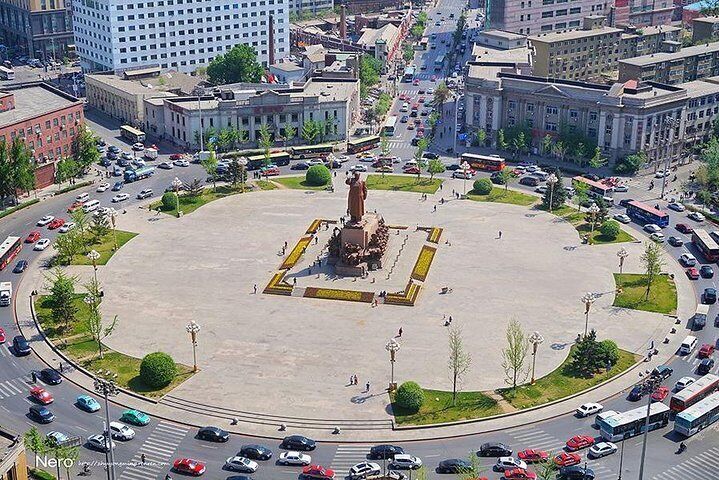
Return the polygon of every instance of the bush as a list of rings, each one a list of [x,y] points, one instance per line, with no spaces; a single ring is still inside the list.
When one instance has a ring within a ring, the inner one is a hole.
[[[162,197],[162,205],[164,209],[169,210],[174,210],[177,206],[177,198],[175,192],[165,192]]]
[[[617,237],[621,231],[619,223],[613,220],[606,220],[600,227],[600,231],[603,236],[613,240],[617,238]]]
[[[424,391],[416,382],[408,381],[400,385],[395,395],[395,401],[399,407],[401,407],[413,412],[419,411],[424,401]]]
[[[146,355],[142,360],[140,367],[140,379],[147,385],[154,388],[162,388],[168,385],[174,378],[177,372],[177,368],[175,362],[168,354],[161,352],[155,352]]]
[[[487,195],[491,193],[493,186],[491,180],[488,178],[481,178],[473,182],[473,190],[475,194],[483,195]]]
[[[326,166],[322,165],[314,165],[307,170],[306,175],[305,182],[311,186],[320,186],[327,185],[331,180],[331,174],[329,170]]]
[[[619,349],[617,345],[614,341],[610,340],[604,340],[598,343],[597,355],[601,358],[601,360],[605,366],[609,365],[612,366],[616,364],[619,359]]]

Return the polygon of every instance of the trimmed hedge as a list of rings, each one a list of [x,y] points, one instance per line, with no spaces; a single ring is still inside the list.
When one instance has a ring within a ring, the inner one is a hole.
[[[474,180],[473,189],[474,193],[481,195],[486,195],[490,194],[493,188],[493,184],[489,178],[481,178],[475,181]]]
[[[29,201],[13,207],[7,209],[1,212],[0,213],[0,218],[4,218],[6,216],[10,215],[15,212],[35,204],[39,202],[41,200],[37,199],[34,199]]]
[[[415,382],[411,381],[407,381],[400,385],[395,395],[395,401],[397,405],[410,411],[419,411],[424,401],[424,392],[420,386]]]
[[[328,168],[324,165],[313,165],[307,170],[305,178],[306,183],[312,186],[321,186],[329,184],[331,181],[331,174]]]
[[[164,388],[173,380],[177,373],[177,367],[173,359],[167,354],[163,352],[155,352],[146,355],[142,360],[140,367],[140,377],[143,382],[149,386],[155,388]]]

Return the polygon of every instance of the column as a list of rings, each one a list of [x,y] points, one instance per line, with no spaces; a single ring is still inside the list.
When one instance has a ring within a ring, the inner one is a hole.
[[[605,148],[605,142],[606,120],[606,112],[600,111],[599,115],[598,140],[598,144],[602,150]]]
[[[620,118],[618,114],[614,114],[612,121],[612,129],[611,148],[616,150],[619,146],[621,140],[620,133],[620,127],[619,129],[620,122]]]
[[[635,151],[639,150],[637,143],[639,139],[639,144],[641,145],[641,139],[637,138],[638,132],[638,126],[640,119],[636,116],[632,116],[633,121],[632,124],[632,130],[630,134],[631,141],[630,142],[630,150]]]

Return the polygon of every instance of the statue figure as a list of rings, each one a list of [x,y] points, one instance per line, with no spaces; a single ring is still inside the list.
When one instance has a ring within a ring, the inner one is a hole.
[[[365,213],[365,208],[364,203],[367,197],[367,190],[365,182],[360,177],[359,172],[355,172],[352,176],[346,180],[346,184],[349,185],[348,202],[348,211],[352,223],[360,222]]]

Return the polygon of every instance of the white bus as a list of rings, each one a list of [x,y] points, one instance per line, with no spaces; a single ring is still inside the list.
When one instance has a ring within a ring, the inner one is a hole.
[[[413,66],[410,66],[406,67],[403,74],[402,81],[407,83],[412,82],[413,82],[415,76],[416,70],[417,69]]]
[[[13,69],[5,67],[6,66],[0,66],[0,79],[7,80],[14,80],[15,78],[15,73]]]
[[[398,120],[397,116],[391,115],[386,118],[383,128],[383,133],[387,136],[392,136],[395,134],[396,126]]]
[[[691,436],[715,422],[719,419],[719,392],[715,392],[692,406],[677,414],[675,418],[674,431],[687,437]]]
[[[600,427],[601,436],[608,441],[614,442],[626,439],[644,432],[646,419],[647,409],[645,405],[629,411],[617,414],[603,420]],[[649,431],[666,426],[668,424],[670,415],[670,408],[662,402],[655,402],[650,405],[649,424]]]

